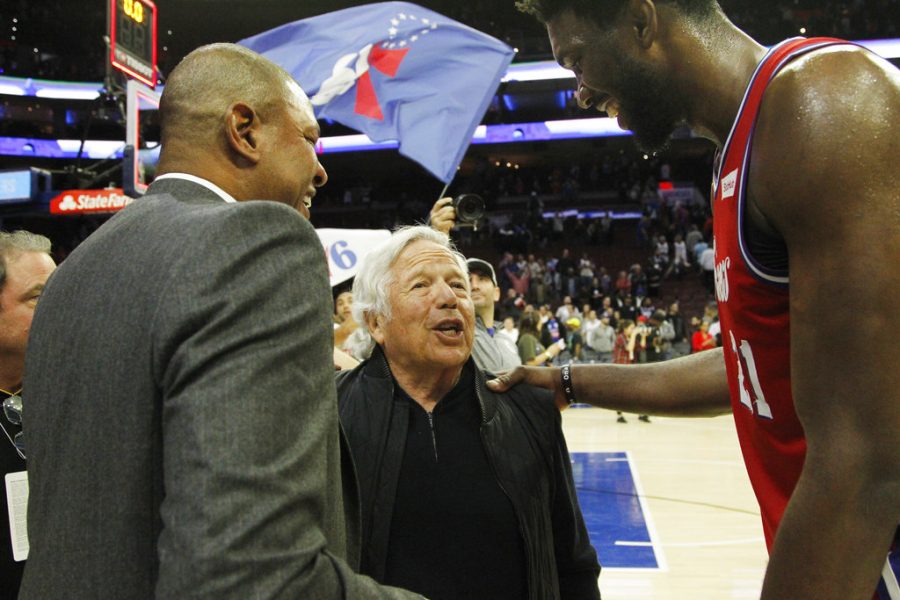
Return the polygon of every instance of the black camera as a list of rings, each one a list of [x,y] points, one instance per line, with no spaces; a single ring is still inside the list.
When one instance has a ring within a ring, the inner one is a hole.
[[[485,210],[485,206],[483,198],[476,194],[463,194],[454,198],[452,204],[456,212],[457,221],[464,223],[476,223],[484,216]]]

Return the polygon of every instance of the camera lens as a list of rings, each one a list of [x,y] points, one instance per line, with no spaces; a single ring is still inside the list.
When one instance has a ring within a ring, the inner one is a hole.
[[[485,209],[484,201],[479,195],[473,194],[463,194],[454,198],[453,203],[457,215],[457,219],[461,222],[473,223],[478,221],[484,215]]]

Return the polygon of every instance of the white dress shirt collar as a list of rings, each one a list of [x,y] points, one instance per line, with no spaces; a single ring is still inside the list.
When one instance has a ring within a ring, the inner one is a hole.
[[[153,181],[158,181],[166,179],[181,179],[193,182],[206,188],[213,192],[226,202],[233,203],[237,202],[235,198],[210,181],[187,173],[173,172],[156,177]]]

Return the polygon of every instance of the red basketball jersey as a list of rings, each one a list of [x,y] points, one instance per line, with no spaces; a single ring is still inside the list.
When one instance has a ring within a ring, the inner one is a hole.
[[[804,433],[793,406],[790,375],[790,333],[788,273],[769,270],[753,259],[745,243],[744,220],[746,216],[747,184],[753,132],[759,108],[768,83],[785,64],[798,56],[822,47],[846,42],[828,38],[794,38],[773,47],[758,66],[747,89],[735,122],[719,157],[720,165],[715,177],[713,200],[715,255],[715,282],[725,359],[735,421],[742,452],[751,482],[760,506],[767,545],[770,549],[787,503],[800,476],[806,449]]]

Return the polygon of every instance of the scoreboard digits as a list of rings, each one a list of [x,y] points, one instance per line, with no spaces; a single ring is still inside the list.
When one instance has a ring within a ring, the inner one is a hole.
[[[138,0],[123,0],[123,13],[138,23],[142,23],[144,18],[144,11],[143,4]]]
[[[109,0],[110,14],[109,24],[110,50],[110,61],[112,66],[129,76],[151,87],[155,87],[157,68],[156,64],[157,16],[155,4],[150,0]]]

